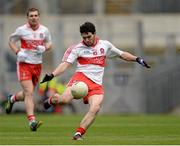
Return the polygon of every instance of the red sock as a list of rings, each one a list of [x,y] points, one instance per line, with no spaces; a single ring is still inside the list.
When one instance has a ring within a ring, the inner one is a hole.
[[[35,121],[35,116],[34,115],[31,115],[27,116],[27,117],[29,121],[29,122],[34,121]]]
[[[17,101],[18,101],[16,95],[12,95],[11,98],[11,102],[13,103]]]
[[[81,127],[80,127],[78,128],[77,128],[76,132],[82,133],[81,134],[81,135],[85,134],[86,131],[87,130]]]
[[[48,101],[49,104],[52,105],[57,105],[59,103],[58,98],[57,96],[53,95],[52,97],[51,95]],[[54,104],[53,102],[54,99]]]
[[[52,100],[53,96],[51,96],[48,101],[49,104],[52,105],[53,105]]]

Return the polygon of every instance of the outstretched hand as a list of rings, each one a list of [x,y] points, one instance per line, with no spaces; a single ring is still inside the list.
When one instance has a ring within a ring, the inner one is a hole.
[[[51,72],[51,74],[46,74],[43,79],[40,83],[43,83],[51,80],[55,77],[54,76]]]
[[[136,60],[139,64],[147,68],[150,68],[150,66],[144,61],[145,60],[140,57],[137,57]]]

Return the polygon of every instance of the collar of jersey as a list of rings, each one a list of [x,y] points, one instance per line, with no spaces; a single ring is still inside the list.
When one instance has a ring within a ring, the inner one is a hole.
[[[28,22],[26,25],[29,29],[30,27],[34,32],[35,31],[39,28],[40,24],[38,22],[38,25],[36,29],[35,30],[33,29],[32,29],[32,28]]]

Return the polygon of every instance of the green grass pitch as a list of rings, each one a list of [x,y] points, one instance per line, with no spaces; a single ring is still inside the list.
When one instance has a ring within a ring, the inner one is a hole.
[[[144,145],[148,144],[151,145],[158,144],[156,145],[173,144],[177,145],[180,144],[180,117],[171,115],[98,115],[97,119],[93,124],[88,130],[85,136],[83,141],[75,141],[71,139],[75,129],[78,125],[83,116],[81,115],[68,115],[46,114],[37,114],[38,119],[43,120],[43,125],[39,128],[37,132],[31,132],[27,124],[25,114],[12,114],[10,115],[0,115],[0,145],[30,145],[28,144],[35,145],[33,144],[40,145],[98,145],[126,145],[130,144],[137,145]]]

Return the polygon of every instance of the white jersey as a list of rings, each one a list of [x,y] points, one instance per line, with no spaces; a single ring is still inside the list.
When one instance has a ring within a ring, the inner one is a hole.
[[[118,49],[108,41],[104,40],[99,40],[97,39],[96,43],[93,47],[89,47],[87,46],[82,42],[74,46],[67,49],[65,53],[62,61],[67,61],[65,62],[73,63],[76,59],[77,61],[77,68],[76,72],[81,72],[87,76],[89,78],[96,83],[101,85],[104,73],[105,62],[106,58],[110,55],[115,54],[118,56],[122,56],[120,55],[124,52]]]
[[[27,57],[24,62],[34,64],[41,64],[42,62],[42,53],[37,53],[36,51],[36,47],[39,45],[44,45],[46,41],[47,42],[51,42],[51,36],[49,30],[45,26],[41,25],[40,24],[37,30],[32,30],[32,28],[28,25],[30,24],[25,24],[25,25],[18,27],[12,35],[11,33],[9,40],[15,42],[20,41],[20,47],[21,51],[23,51],[26,55],[27,53]]]

